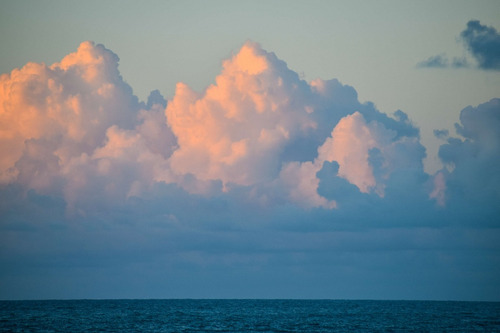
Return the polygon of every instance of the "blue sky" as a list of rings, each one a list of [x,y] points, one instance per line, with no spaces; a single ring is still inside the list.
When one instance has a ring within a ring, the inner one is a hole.
[[[235,2],[105,1],[21,1],[1,3],[0,24],[1,59],[0,178],[0,299],[59,298],[343,298],[499,300],[500,282],[499,211],[500,189],[500,139],[499,1],[311,1]]]

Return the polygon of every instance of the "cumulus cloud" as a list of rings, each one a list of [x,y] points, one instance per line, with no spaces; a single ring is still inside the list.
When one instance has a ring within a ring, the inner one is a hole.
[[[442,172],[430,181],[423,170],[424,148],[420,143],[419,131],[404,112],[398,110],[391,116],[377,110],[372,103],[359,103],[355,89],[334,80],[304,81],[273,53],[265,51],[257,43],[249,42],[222,64],[222,69],[214,83],[199,93],[182,83],[178,84],[174,96],[167,102],[158,91],[153,91],[146,103],[140,102],[118,72],[118,57],[101,45],[85,41],[76,51],[51,66],[32,63],[1,76],[0,144],[3,153],[0,160],[2,188],[13,185],[45,195],[63,198],[69,211],[86,214],[89,210],[124,204],[135,198],[151,197],[158,184],[166,184],[195,197],[227,198],[231,204],[266,207],[294,205],[302,209],[341,209],[346,206],[345,196],[375,202],[403,199],[405,189],[421,202],[434,199],[444,206],[455,173],[462,169],[458,139],[450,138],[439,154],[444,163],[455,168],[451,173]],[[494,131],[473,131],[478,126],[468,110],[463,112],[458,132],[468,139],[461,145],[469,147],[471,142],[484,148],[491,144]]]
[[[224,62],[222,72],[216,79],[216,83],[206,89],[204,93],[198,94],[182,83],[177,84],[176,93],[166,110],[169,125],[178,140],[179,148],[173,154],[170,160],[172,171],[180,176],[191,175],[202,181],[220,181],[224,188],[231,184],[247,186],[272,181],[280,171],[280,155],[288,142],[314,129],[317,125],[307,114],[312,112],[310,87],[273,54],[265,52],[256,44],[246,43],[236,55]]]
[[[339,175],[354,184],[363,192],[374,191],[383,196],[383,182],[393,170],[411,162],[420,167],[422,156],[417,131],[411,124],[404,113],[399,111],[396,120],[380,113],[371,104],[361,105],[353,88],[343,86],[336,80],[331,81],[315,80],[309,83],[302,80],[273,54],[262,50],[258,44],[247,42],[237,54],[224,62],[222,73],[216,78],[216,82],[200,95],[182,83],[178,84],[175,96],[166,108],[168,123],[178,140],[179,146],[170,159],[172,172],[182,177],[189,176],[203,182],[217,180],[225,191],[233,185],[242,186],[266,186],[271,183],[279,188],[275,193],[283,193],[292,201],[302,206],[331,208],[335,207],[335,201],[329,201],[317,194],[318,180],[315,175],[326,161],[337,161],[340,166]],[[405,145],[407,140],[411,141],[404,150],[415,157],[410,162],[402,160],[408,158],[397,152],[399,145]],[[378,170],[374,171],[369,157],[377,152],[381,159]],[[190,191],[197,190],[202,187],[186,188]]]
[[[397,136],[397,131],[386,128],[384,124],[375,120],[368,122],[359,111],[342,118],[322,145],[318,149],[318,154],[314,161],[299,163],[295,162],[287,164],[281,175],[281,179],[290,184],[296,179],[300,179],[293,191],[294,200],[308,205],[333,208],[337,206],[336,200],[328,200],[317,193],[320,180],[317,175],[323,168],[325,163],[335,162],[338,167],[333,176],[343,178],[356,187],[361,193],[374,193],[382,198],[385,194],[385,188],[392,173],[396,170],[402,170],[408,168],[422,169],[422,160],[426,152],[419,142],[418,137]],[[302,200],[297,200],[298,196],[302,196]]]
[[[50,66],[43,64],[29,63],[22,68],[0,76],[0,97],[2,102],[0,106],[0,145],[2,152],[0,163],[0,181],[5,184],[16,183],[45,193],[64,193],[67,200],[72,202],[76,200],[82,187],[91,188],[93,183],[117,189],[117,193],[134,193],[133,183],[125,185],[121,182],[136,178],[126,174],[137,168],[133,164],[149,165],[143,161],[155,159],[148,154],[166,159],[176,141],[167,128],[162,105],[154,102],[160,100],[156,93],[149,102],[151,110],[145,111],[145,107],[133,94],[131,87],[123,81],[118,70],[118,57],[102,45],[97,45],[91,42],[83,42],[77,51],[66,56],[61,61]],[[128,158],[127,167],[115,165]],[[120,173],[123,179],[115,181]],[[101,193],[92,187],[92,192]]]
[[[441,195],[453,202],[460,202],[464,200],[472,202],[483,202],[477,206],[481,206],[495,207],[495,205],[489,206],[488,203],[499,202],[500,198],[500,146],[500,99],[496,98],[475,107],[470,106],[462,110],[460,114],[460,124],[456,123],[456,129],[461,138],[452,137],[447,139],[447,143],[440,147],[439,156],[449,171],[439,173],[439,177],[445,177],[446,183],[438,179]]]
[[[11,181],[21,170],[17,162],[25,155],[32,162],[44,156],[55,159],[63,164],[67,163],[74,157],[83,153],[90,154],[103,142],[107,129],[112,125],[118,125],[124,128],[131,128],[140,105],[132,93],[131,88],[122,81],[117,68],[117,56],[102,46],[87,42],[81,44],[77,52],[68,55],[61,62],[50,65],[30,63],[20,69],[15,69],[9,74],[3,74],[0,78],[0,96],[2,101],[0,117],[2,134],[1,143],[3,153],[0,168],[0,179],[4,182]],[[49,150],[37,157],[30,151],[30,147],[40,145]],[[25,181],[34,175],[24,174]]]

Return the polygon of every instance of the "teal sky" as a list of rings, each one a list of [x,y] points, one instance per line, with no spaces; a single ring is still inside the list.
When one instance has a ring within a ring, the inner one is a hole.
[[[433,55],[464,56],[465,51],[458,37],[469,20],[476,19],[489,26],[500,27],[500,1],[254,1],[250,2],[236,1],[143,1],[3,1],[0,15],[1,45],[0,72],[5,73],[30,61],[52,64],[76,49],[80,42],[90,40],[103,44],[120,57],[120,72],[140,99],[146,99],[151,90],[158,89],[165,97],[172,98],[176,82],[184,82],[200,92],[213,81],[220,70],[221,61],[238,50],[247,39],[261,43],[262,47],[287,62],[289,68],[301,74],[305,80],[336,78],[357,90],[360,101],[371,101],[383,112],[390,114],[401,108],[421,128],[422,140],[427,149],[428,157],[426,163],[427,171],[434,171],[440,166],[436,155],[439,142],[434,139],[432,130],[443,128],[452,129],[460,110],[469,105],[475,105],[495,97],[500,89],[500,78],[497,72],[488,72],[475,69],[418,69],[415,64]]]

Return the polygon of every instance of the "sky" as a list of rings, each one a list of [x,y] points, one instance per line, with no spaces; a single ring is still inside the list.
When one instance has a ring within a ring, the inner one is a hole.
[[[500,4],[496,1],[212,1],[48,1],[0,1],[0,295],[0,299],[141,298],[278,298],[479,300],[500,301]]]

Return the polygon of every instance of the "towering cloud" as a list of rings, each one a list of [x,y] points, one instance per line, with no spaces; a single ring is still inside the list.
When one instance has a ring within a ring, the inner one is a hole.
[[[498,149],[495,117],[498,101],[494,100],[475,109],[464,109],[461,116],[462,125],[457,125],[458,132],[466,138],[465,142],[452,138],[441,148],[440,157],[449,167],[434,178],[434,189],[430,184],[421,164],[426,152],[419,140],[419,131],[402,111],[398,111],[392,117],[380,112],[370,103],[360,104],[354,89],[335,80],[304,81],[282,61],[255,43],[249,42],[222,64],[222,70],[213,84],[202,92],[196,92],[180,82],[172,99],[167,103],[158,91],[153,92],[146,104],[139,102],[118,72],[118,57],[103,46],[85,42],[74,52],[51,66],[32,63],[1,76],[0,146],[2,150],[0,169],[2,186],[13,184],[51,196],[63,197],[69,211],[83,211],[108,205],[122,204],[133,198],[147,196],[156,184],[171,184],[193,195],[234,197],[243,202],[268,206],[290,204],[303,208],[342,209],[337,202],[345,202],[341,188],[350,183],[349,191],[357,194],[357,199],[369,196],[388,201],[404,189],[412,193],[427,192],[427,196],[445,205],[451,186],[490,185],[492,195],[497,196],[495,157]],[[478,181],[464,184],[465,174],[477,171]]]
[[[321,169],[323,161],[336,161],[340,164],[339,175],[354,184],[363,192],[374,191],[383,196],[384,181],[393,170],[409,164],[421,167],[422,148],[418,142],[418,133],[405,117],[397,120],[381,114],[370,105],[359,105],[354,90],[335,81],[316,80],[309,84],[303,81],[272,53],[268,53],[254,43],[246,43],[237,54],[223,63],[223,71],[203,94],[197,94],[183,84],[178,84],[176,94],[165,110],[168,122],[178,140],[179,146],[170,159],[172,171],[177,175],[194,177],[200,181],[219,181],[225,191],[233,185],[261,187],[271,183],[287,193],[288,199],[307,207],[319,206],[331,208],[336,205],[319,196],[316,191],[319,182],[314,174]],[[378,159],[378,165],[374,165],[373,159]],[[300,151],[306,146],[309,151]]]
[[[495,98],[476,107],[469,106],[460,112],[460,124],[456,124],[457,133],[463,138],[448,138],[447,143],[441,146],[439,152],[439,157],[448,168],[440,173],[439,177],[447,179],[445,183],[439,179],[441,191],[440,195],[454,202],[468,201],[478,207],[488,206],[493,208],[500,200],[500,99]]]
[[[2,156],[0,167],[1,180],[5,182],[12,181],[19,175],[24,181],[35,186],[36,178],[44,178],[38,173],[43,169],[58,168],[69,163],[71,159],[82,154],[90,155],[105,139],[107,129],[114,124],[126,128],[132,128],[139,106],[137,99],[133,96],[131,88],[122,81],[117,68],[118,57],[101,45],[85,42],[80,45],[78,51],[67,56],[59,63],[51,65],[29,63],[21,69],[15,69],[9,74],[3,74],[0,78],[0,97],[2,101],[0,116],[2,134],[1,138]],[[26,164],[32,164],[33,172],[21,170],[20,159]]]
[[[100,184],[108,189],[115,188],[120,192],[134,193],[134,179],[138,177],[135,164],[155,160],[148,154],[166,157],[175,140],[169,133],[161,107],[149,112],[140,109],[144,107],[133,94],[131,88],[123,81],[118,70],[118,57],[104,46],[84,41],[75,53],[69,54],[58,63],[50,65],[30,63],[0,77],[0,124],[1,128],[0,145],[2,152],[0,163],[0,182],[5,183],[18,183],[25,187],[48,193],[63,193],[70,202],[77,200],[78,192],[93,185]],[[96,188],[90,188],[89,192],[100,193]]]
[[[170,160],[172,171],[181,176],[191,175],[202,181],[220,181],[224,188],[231,184],[242,185],[250,185],[272,181],[276,176],[281,166],[280,155],[289,141],[312,130],[316,125],[307,113],[312,111],[310,86],[298,79],[298,75],[287,68],[285,63],[263,50],[255,44],[246,43],[238,53],[223,63],[223,71],[216,79],[216,83],[208,88],[202,95],[198,94],[182,83],[178,84],[174,98],[168,105],[166,111],[168,122],[178,140],[179,146]]]

